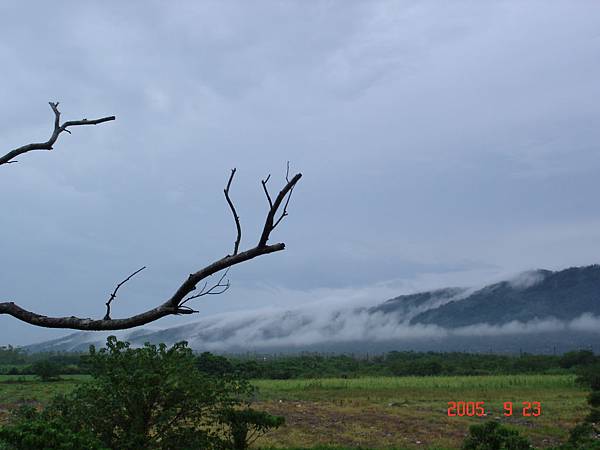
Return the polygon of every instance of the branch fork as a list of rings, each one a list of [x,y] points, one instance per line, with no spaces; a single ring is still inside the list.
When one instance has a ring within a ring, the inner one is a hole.
[[[82,330],[114,330],[131,328],[152,322],[166,316],[191,314],[199,312],[188,306],[188,302],[203,296],[222,294],[230,288],[230,281],[226,277],[231,267],[260,256],[284,250],[285,243],[267,244],[271,233],[288,214],[287,210],[292,193],[302,174],[299,173],[290,178],[288,161],[286,173],[286,183],[273,202],[267,187],[270,175],[261,183],[269,204],[269,210],[257,245],[244,251],[240,251],[242,232],[240,219],[230,195],[230,189],[237,169],[231,170],[224,192],[225,198],[233,216],[236,228],[236,236],[233,253],[213,262],[188,276],[171,297],[154,308],[130,317],[118,319],[111,318],[111,306],[120,287],[147,267],[145,266],[134,272],[116,286],[106,303],[106,313],[103,319],[80,318],[72,316],[68,317],[51,317],[35,313],[22,308],[13,302],[0,302],[0,314],[6,314],[33,325],[49,328],[64,328]],[[60,123],[59,102],[49,102],[54,115],[54,130],[49,140],[45,142],[28,144],[10,151],[0,158],[0,165],[16,162],[15,157],[33,150],[51,150],[59,135],[63,132],[70,133],[69,127],[88,125],[95,125],[114,120],[114,115],[92,120],[85,119]],[[208,277],[223,271],[218,281],[209,288]],[[202,281],[202,287],[198,293],[190,295]]]
[[[71,134],[69,127],[88,125],[95,125],[115,120],[115,116],[109,116],[91,120],[86,119],[64,122],[61,126],[60,121],[61,112],[58,109],[59,102],[48,102],[55,116],[54,121],[54,128],[51,136],[47,141],[38,143],[32,143],[22,146],[10,151],[0,158],[0,165],[18,162],[13,159],[22,154],[35,150],[52,150],[55,143],[62,132],[66,132]]]

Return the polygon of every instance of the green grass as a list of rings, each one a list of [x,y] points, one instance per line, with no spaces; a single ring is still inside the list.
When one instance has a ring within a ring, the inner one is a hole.
[[[574,388],[575,375],[501,375],[499,376],[443,376],[421,377],[414,376],[402,377],[368,377],[347,379],[339,378],[299,380],[254,380],[253,384],[267,392],[292,392],[318,390],[316,391],[356,390],[379,391],[408,389],[413,390],[446,389],[499,389],[530,388],[551,389]]]
[[[56,395],[66,393],[70,391],[81,381],[89,378],[89,376],[81,375],[63,375],[59,381],[41,382],[35,375],[0,375],[0,421],[2,418],[2,412],[25,402],[31,403],[32,402],[44,404]]]

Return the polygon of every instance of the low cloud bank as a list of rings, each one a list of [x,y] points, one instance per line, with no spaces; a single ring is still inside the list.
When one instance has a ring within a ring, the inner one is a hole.
[[[263,348],[300,348],[309,346],[359,342],[372,343],[389,341],[422,342],[469,337],[493,337],[514,336],[558,332],[580,332],[600,334],[600,317],[587,312],[572,320],[562,320],[552,317],[544,317],[524,322],[515,320],[501,325],[482,323],[454,328],[447,328],[430,324],[410,323],[411,318],[425,311],[437,308],[451,301],[461,301],[477,289],[452,288],[430,291],[426,301],[407,300],[407,297],[396,298],[384,303],[377,303],[360,291],[348,296],[349,300],[343,303],[341,295],[329,295],[295,308],[284,307],[224,313],[206,317],[194,323],[158,330],[149,328],[108,333],[76,333],[48,344],[64,349],[81,349],[92,343],[102,345],[108,335],[112,334],[135,345],[140,345],[147,341],[172,343],[184,340],[188,341],[191,347],[199,350],[224,351],[235,349],[259,350]],[[541,281],[546,274],[536,271],[509,278],[508,282],[515,288],[527,288]],[[381,286],[382,291],[387,291],[390,286]]]
[[[311,310],[301,309],[276,312],[272,311],[257,312],[240,315],[227,314],[220,317],[215,316],[187,326],[169,330],[163,337],[169,337],[174,340],[187,339],[193,347],[219,351],[234,348],[289,347],[300,347],[313,345],[361,341],[366,342],[378,342],[395,340],[412,341],[434,340],[455,337],[499,336],[522,335],[552,332],[589,332],[600,333],[600,317],[587,313],[567,322],[551,317],[524,322],[512,321],[502,325],[492,325],[485,323],[456,328],[447,328],[426,324],[411,324],[398,315],[379,312],[372,313],[366,307],[342,310]]]

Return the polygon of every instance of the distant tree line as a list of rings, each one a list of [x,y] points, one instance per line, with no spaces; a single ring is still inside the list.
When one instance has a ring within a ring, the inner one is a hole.
[[[356,357],[351,355],[306,353],[294,355],[265,355],[223,356],[205,352],[195,355],[199,369],[213,375],[236,373],[251,379],[299,379],[332,377],[388,376],[480,375],[497,374],[529,374],[574,373],[580,368],[600,363],[600,355],[595,355],[591,350],[578,350],[559,355],[537,355],[524,353],[520,355],[479,354],[455,352],[446,353],[432,352],[393,351],[382,355]],[[86,362],[87,355],[72,353],[40,353],[30,354],[14,347],[0,347],[0,373],[16,375],[38,374],[40,367],[47,369],[51,365],[56,374],[84,374],[89,372]]]

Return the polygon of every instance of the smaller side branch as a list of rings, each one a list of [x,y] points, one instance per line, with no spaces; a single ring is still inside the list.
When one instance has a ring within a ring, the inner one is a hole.
[[[289,162],[288,164],[288,170],[286,174],[286,179],[287,183],[279,193],[275,200],[272,204],[266,219],[260,239],[257,246],[262,247],[266,245],[269,238],[270,234],[287,214],[287,207],[289,203],[293,189],[302,176],[300,172],[290,179],[289,178]],[[285,200],[284,208],[281,216],[276,221],[275,218],[277,212],[284,200]],[[263,186],[266,190],[265,186],[266,182],[263,182]]]
[[[228,182],[224,190],[224,194],[228,204],[232,212],[235,222],[237,231],[237,235],[236,240],[234,246],[234,250],[233,255],[238,254],[241,237],[241,228],[240,221],[233,203],[230,198],[229,193],[230,187],[237,168],[232,168],[230,176]]]
[[[206,282],[199,293],[188,297],[181,302],[179,306],[184,306],[188,301],[202,296],[209,295],[218,295],[223,293],[229,289],[231,285],[228,278],[224,284],[223,281],[228,273],[230,268],[228,267],[224,272],[218,281],[211,287],[207,291],[206,288],[208,283]]]
[[[287,210],[295,185],[293,185],[290,189],[281,215],[278,220],[274,223],[273,228],[274,228],[280,223],[282,219],[288,215]],[[289,177],[289,161],[287,161],[286,174],[286,182],[288,183],[290,182]]]
[[[112,302],[116,297],[117,292],[119,288],[137,274],[146,268],[146,266],[144,266],[139,269],[131,274],[124,280],[117,284],[117,285],[114,290],[110,295],[110,296],[109,300],[105,303],[107,309],[106,314],[103,319],[104,320],[111,320],[110,313],[111,304]]]
[[[69,127],[87,125],[95,125],[115,120],[115,116],[109,116],[91,120],[85,119],[74,121],[68,121],[60,125],[60,112],[58,109],[59,102],[48,102],[55,116],[54,121],[54,128],[51,136],[46,142],[34,143],[28,144],[17,148],[0,157],[0,165],[16,162],[11,160],[20,155],[35,150],[52,150],[54,144],[62,132],[66,132],[70,134]]]
[[[261,180],[261,183],[263,187],[264,192],[267,198],[269,205],[270,208],[274,207],[273,206],[272,200],[268,191],[268,189],[266,185],[269,180],[271,175],[269,174],[265,180]]]

